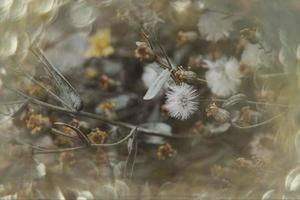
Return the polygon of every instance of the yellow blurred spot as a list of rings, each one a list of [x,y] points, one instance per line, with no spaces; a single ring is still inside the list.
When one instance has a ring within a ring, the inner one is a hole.
[[[106,57],[114,53],[114,49],[111,45],[111,32],[109,28],[102,30],[98,31],[95,35],[91,36],[89,40],[90,46],[86,53],[86,56],[89,57]]]

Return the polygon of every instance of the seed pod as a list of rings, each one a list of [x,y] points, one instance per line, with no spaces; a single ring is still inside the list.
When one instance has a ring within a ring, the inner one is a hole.
[[[215,120],[221,123],[224,123],[229,121],[230,119],[230,114],[227,110],[217,107],[218,106],[214,103],[212,103],[212,105],[211,103],[207,109],[206,108],[207,115],[208,117],[212,116]]]

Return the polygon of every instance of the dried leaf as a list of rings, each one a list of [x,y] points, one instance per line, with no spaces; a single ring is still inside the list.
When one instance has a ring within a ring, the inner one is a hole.
[[[169,79],[171,72],[167,69],[165,69],[156,79],[152,85],[151,85],[143,98],[145,100],[149,100],[154,98],[159,92],[163,86],[165,82]]]

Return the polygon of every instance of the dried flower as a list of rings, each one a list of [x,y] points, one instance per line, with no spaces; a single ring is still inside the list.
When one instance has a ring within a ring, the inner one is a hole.
[[[30,132],[32,135],[36,135],[42,133],[42,132],[47,130],[50,126],[50,121],[48,117],[44,117],[43,115],[39,114],[31,114],[27,120],[26,121],[26,128],[30,130]]]
[[[87,52],[86,55],[89,57],[106,57],[113,54],[114,53],[114,49],[111,45],[111,34],[110,29],[99,30],[95,35],[91,36],[89,41],[90,43],[90,47]]]
[[[208,86],[212,91],[215,94],[219,96],[225,97],[236,93],[238,90],[241,83],[241,77],[240,66],[238,62],[235,58],[232,58],[228,59],[224,57],[223,57],[213,62],[214,61],[205,60],[206,64],[209,69],[206,73],[206,78]]]
[[[167,143],[167,144],[160,145],[157,151],[157,156],[159,160],[167,160],[165,159],[170,158],[174,156],[175,152],[175,151],[171,145]]]
[[[214,103],[210,104],[206,110],[206,111],[208,117],[212,116],[215,120],[221,123],[223,123],[228,122],[228,121],[230,118],[230,113],[224,109],[220,108]]]
[[[59,157],[60,164],[64,167],[67,168],[69,168],[75,165],[76,164],[76,160],[75,156],[73,152],[62,152]]]
[[[186,32],[182,31],[179,31],[177,35],[177,36],[176,40],[178,45],[186,44],[186,43],[194,41],[197,39],[197,33],[193,31]]]
[[[102,131],[98,128],[94,129],[88,134],[89,141],[90,140],[93,144],[104,144],[106,141],[108,137],[108,134],[104,131]]]
[[[202,14],[199,21],[198,26],[199,31],[206,39],[207,40],[212,41],[216,41],[229,37],[230,32],[233,30],[233,23],[235,19],[222,13],[216,12],[207,11]]]
[[[202,120],[200,120],[196,122],[194,126],[193,126],[191,130],[193,132],[191,133],[198,134],[204,134],[209,132],[208,128],[205,126]]]
[[[184,67],[179,66],[177,71],[176,71],[175,75],[178,81],[179,80],[181,82],[185,82],[189,84],[196,84],[198,82],[197,75],[195,72],[191,71],[187,71],[182,68]]]
[[[103,102],[97,106],[102,110],[110,110],[110,111],[115,109],[116,106],[115,102],[111,101],[107,101]]]
[[[99,86],[104,90],[106,90],[112,87],[113,87],[114,83],[114,81],[112,79],[105,75],[102,75],[100,78],[99,82]]]
[[[252,109],[251,108],[250,106],[246,106],[242,108],[239,119],[238,118],[238,123],[244,125],[249,125],[259,123],[260,119],[262,116],[263,115],[259,112]]]
[[[174,85],[169,87],[170,90],[166,93],[166,105],[165,105],[168,111],[170,116],[175,118],[178,119],[184,120],[189,118],[192,114],[196,112],[198,108],[198,102],[197,98],[200,96],[195,88],[187,84],[184,83],[180,85]]]
[[[143,61],[151,62],[154,61],[155,56],[154,55],[154,54],[151,48],[144,42],[136,42],[137,48],[135,50],[135,57]]]

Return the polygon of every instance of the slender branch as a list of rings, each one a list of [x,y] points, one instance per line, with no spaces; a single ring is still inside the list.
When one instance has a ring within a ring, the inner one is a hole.
[[[91,144],[91,147],[109,147],[118,145],[126,141],[127,140],[133,135],[137,132],[138,128],[136,127],[134,128],[133,128],[127,136],[117,142],[108,144]]]
[[[42,149],[36,150],[34,152],[34,154],[39,154],[54,153],[59,153],[63,152],[70,151],[78,150],[86,148],[86,146],[77,146],[79,147],[64,148],[58,149],[54,149],[48,150],[50,149],[46,149],[40,150]]]
[[[278,117],[282,116],[282,114],[279,114],[269,119],[259,123],[247,126],[239,126],[237,123],[233,122],[232,121],[232,125],[236,128],[243,129],[247,129],[254,128],[265,125],[271,122],[277,118],[280,118]]]
[[[286,108],[294,108],[298,106],[294,105],[287,105],[274,103],[264,102],[254,101],[250,100],[246,100],[247,103],[249,104],[258,105],[273,106],[281,107]],[[211,101],[220,102],[224,102],[227,100],[221,99],[199,99],[199,101]]]
[[[41,101],[36,99],[30,98],[30,102],[53,110],[61,112],[89,118],[94,119],[117,126],[130,129],[133,129],[137,126],[135,125],[119,121],[116,121],[108,119],[100,115],[83,111],[77,111],[69,110],[65,108],[50,104]],[[158,136],[166,138],[175,139],[176,139],[194,138],[198,136],[190,136],[184,135],[186,136],[174,135],[170,135],[166,133],[162,133],[162,132],[145,128],[142,127],[138,127],[137,130],[138,131],[147,135]]]
[[[73,136],[65,134],[61,131],[55,128],[51,128],[51,132],[55,133],[54,134],[66,137],[79,140],[81,141],[80,138],[76,137],[78,136]]]
[[[91,144],[89,140],[84,133],[80,132],[82,131],[77,128],[68,124],[60,122],[55,122],[54,125],[65,126],[75,131],[76,133],[85,145],[90,146],[90,144]]]
[[[36,154],[53,153],[58,153],[70,151],[80,150],[85,148],[102,147],[109,147],[116,146],[124,142],[129,139],[132,135],[136,133],[137,129],[137,127],[135,127],[135,128],[131,130],[129,134],[125,137],[117,142],[109,144],[91,144],[83,146],[74,147],[66,148],[55,148],[51,149],[37,146],[31,145],[31,146],[34,150],[34,152],[32,152]]]

